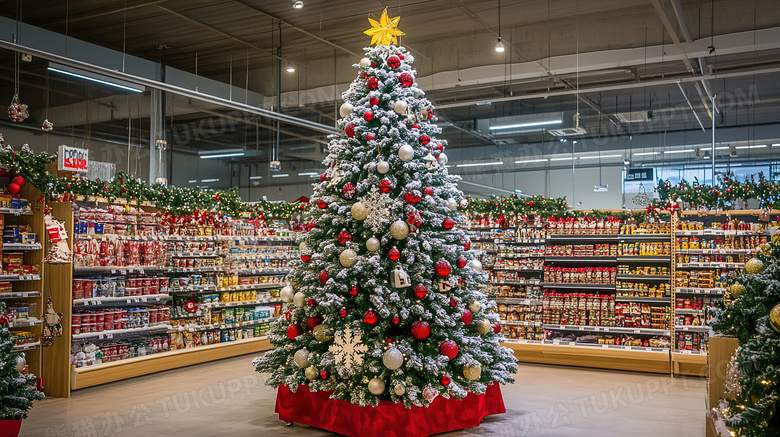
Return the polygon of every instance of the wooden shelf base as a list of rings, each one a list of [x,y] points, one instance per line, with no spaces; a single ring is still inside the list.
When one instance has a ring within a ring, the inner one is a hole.
[[[707,355],[703,354],[686,354],[674,352],[672,354],[672,359],[674,374],[681,375],[707,377]]]
[[[71,389],[75,390],[173,369],[241,355],[259,352],[273,348],[266,336],[258,337],[230,342],[179,350],[122,360],[89,367],[73,368],[71,372]]]
[[[605,369],[633,371],[668,374],[670,370],[670,356],[668,352],[649,352],[625,350],[619,350],[585,347],[538,344],[506,343],[505,345],[515,351],[515,356],[520,362],[596,368]]]

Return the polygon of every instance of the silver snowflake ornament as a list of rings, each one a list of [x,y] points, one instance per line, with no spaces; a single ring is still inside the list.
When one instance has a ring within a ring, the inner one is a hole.
[[[366,227],[372,230],[373,233],[378,233],[389,220],[389,213],[388,209],[389,199],[387,195],[381,192],[375,184],[366,196],[362,200],[366,207],[368,214],[364,222]]]
[[[345,329],[343,334],[335,336],[333,343],[330,345],[329,350],[334,356],[335,363],[346,368],[350,371],[363,364],[363,357],[367,350],[367,346],[362,343],[361,335],[349,329]]]

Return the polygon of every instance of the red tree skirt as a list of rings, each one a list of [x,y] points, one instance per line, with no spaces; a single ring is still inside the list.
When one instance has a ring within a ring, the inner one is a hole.
[[[310,392],[308,386],[302,384],[294,394],[286,385],[279,385],[275,410],[282,421],[307,425],[354,437],[382,436],[387,437],[408,437],[425,436],[479,426],[480,422],[488,415],[506,413],[499,385],[495,383],[488,387],[486,393],[482,395],[470,394],[460,400],[438,396],[428,408],[412,406],[409,410],[402,404],[382,400],[377,407],[361,407],[342,400],[329,399],[331,392]]]

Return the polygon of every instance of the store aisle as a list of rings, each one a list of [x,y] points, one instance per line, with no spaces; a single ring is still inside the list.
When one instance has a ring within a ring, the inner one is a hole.
[[[238,437],[273,435],[280,437],[329,435],[322,431],[302,426],[287,429],[273,411],[275,391],[263,385],[263,376],[254,372],[251,363],[252,356],[245,356],[161,373],[74,392],[71,399],[46,399],[35,406],[23,426],[21,436],[92,437],[108,435],[122,437],[158,435],[175,436],[195,436],[218,435]],[[667,376],[521,364],[515,385],[502,388],[508,414],[488,417],[480,428],[447,434],[454,436],[477,435],[495,435],[504,437],[585,436],[615,437],[627,435],[638,436],[693,437],[704,436],[705,380],[697,378],[671,378]]]

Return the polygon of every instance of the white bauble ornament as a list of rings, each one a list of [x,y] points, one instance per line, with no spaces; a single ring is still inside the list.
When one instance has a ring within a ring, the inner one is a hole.
[[[479,379],[481,375],[481,364],[476,364],[474,365],[467,365],[463,366],[463,374],[466,379],[471,381]]]
[[[395,370],[401,367],[404,362],[404,358],[403,354],[399,349],[395,347],[390,347],[383,355],[383,362],[386,367],[391,370]]]
[[[371,65],[371,61],[369,58],[365,57],[359,61],[359,65],[365,67],[367,67]]]
[[[402,100],[398,100],[400,101],[396,101],[393,108],[396,113],[399,114],[404,114],[408,108],[408,106],[406,102]]]
[[[293,298],[293,303],[297,306],[302,308],[304,307],[306,303],[306,298],[303,292],[296,292]]]
[[[427,401],[431,401],[436,398],[439,394],[439,391],[431,386],[430,384],[423,389],[423,396]]]
[[[460,204],[462,208],[466,208],[468,205],[468,199],[464,198],[460,200]]]
[[[319,376],[319,370],[314,366],[310,366],[306,368],[305,373],[306,378],[312,381],[318,378]]]
[[[393,238],[397,240],[403,240],[408,236],[409,230],[408,226],[406,222],[402,220],[396,220],[390,227],[390,233]]]
[[[369,392],[375,395],[381,395],[385,390],[385,384],[382,380],[377,378],[374,378],[369,381],[368,386]]]
[[[296,365],[300,368],[305,368],[310,366],[309,357],[309,352],[305,349],[300,349],[295,352],[293,359]]]
[[[469,262],[469,266],[473,269],[478,272],[482,272],[483,268],[482,263],[478,260],[474,259]]]
[[[481,307],[480,303],[476,301],[472,301],[468,304],[468,308],[471,313],[474,314],[478,313],[480,311]]]
[[[377,251],[380,247],[380,242],[377,238],[372,236],[372,237],[368,239],[366,243],[366,247],[369,251],[373,252]]]
[[[483,320],[478,321],[476,325],[476,329],[479,334],[483,335],[492,330],[492,326],[489,320],[485,319],[481,319]]]
[[[405,386],[402,384],[397,384],[394,388],[394,393],[398,396],[403,396],[405,393]]]
[[[377,171],[381,174],[385,174],[389,172],[390,168],[389,163],[383,160],[381,160],[377,165]]]
[[[453,211],[457,210],[458,206],[457,202],[454,199],[450,198],[446,200],[446,202],[449,209]]]
[[[22,352],[17,358],[15,369],[19,373],[23,372],[27,364],[24,354]]]
[[[351,249],[346,249],[339,255],[339,261],[343,267],[349,268],[355,265],[357,261],[357,255],[355,251]]]
[[[438,163],[443,166],[447,164],[448,162],[448,158],[446,154],[441,152],[437,158]]]
[[[413,159],[414,155],[414,149],[410,146],[408,144],[401,146],[401,147],[398,152],[398,155],[401,160],[405,162],[410,160]]]
[[[308,253],[310,250],[309,244],[304,241],[299,244],[299,251],[302,253]]]
[[[368,212],[366,205],[362,202],[356,202],[351,208],[351,213],[353,217],[357,220],[361,221],[367,218]]]
[[[283,287],[280,292],[280,297],[283,302],[289,303],[293,301],[294,295],[294,291],[292,287],[288,285],[284,287]]]
[[[339,113],[341,117],[345,117],[351,113],[354,109],[353,105],[347,102],[346,102],[339,108]]]

